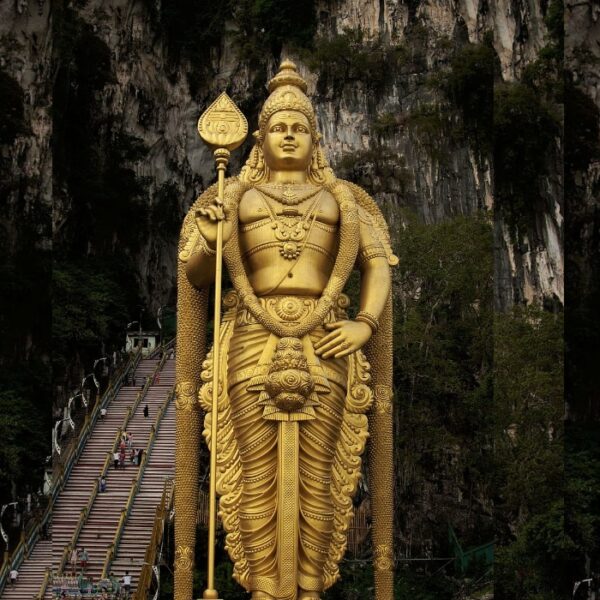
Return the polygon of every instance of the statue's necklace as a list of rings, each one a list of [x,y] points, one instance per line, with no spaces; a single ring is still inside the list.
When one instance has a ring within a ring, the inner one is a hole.
[[[307,190],[302,193],[299,189],[305,189],[307,186],[299,184],[286,183],[288,184],[267,184],[256,187],[261,193],[278,202],[287,206],[295,206],[313,197],[323,189],[322,187],[309,185]]]
[[[315,199],[303,216],[296,208],[286,208],[281,215],[277,215],[267,200],[266,195],[259,188],[259,192],[271,219],[271,227],[273,230],[275,239],[279,242],[279,252],[286,260],[294,260],[299,257],[306,244],[307,235],[309,232],[316,217],[317,208],[320,202],[321,194]]]
[[[333,195],[338,205],[340,212],[339,245],[336,259],[329,280],[318,301],[315,310],[299,323],[282,323],[262,306],[251,285],[243,262],[239,240],[237,209],[242,195],[248,188],[238,184],[226,192],[226,204],[231,207],[233,228],[230,240],[224,247],[224,258],[231,276],[232,282],[244,305],[261,325],[279,337],[294,337],[301,338],[323,323],[328,313],[335,304],[347,281],[357,257],[359,244],[359,222],[357,206],[351,191],[345,185],[331,185],[327,188]]]

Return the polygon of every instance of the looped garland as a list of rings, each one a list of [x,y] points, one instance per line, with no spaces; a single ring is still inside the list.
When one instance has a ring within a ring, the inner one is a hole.
[[[279,337],[292,337],[301,338],[322,324],[341,294],[354,265],[359,250],[359,227],[358,210],[353,195],[347,186],[335,180],[326,184],[325,189],[331,193],[337,202],[340,212],[339,245],[337,256],[329,281],[317,303],[315,309],[305,321],[299,324],[291,324],[281,323],[266,311],[254,293],[243,264],[240,250],[238,224],[238,208],[242,194],[252,186],[238,180],[230,185],[226,191],[225,203],[228,207],[233,228],[231,236],[225,247],[223,256],[231,276],[233,284],[243,304],[256,320],[270,332]]]

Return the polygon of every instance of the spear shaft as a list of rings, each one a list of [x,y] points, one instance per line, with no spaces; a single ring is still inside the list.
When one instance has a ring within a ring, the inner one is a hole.
[[[216,488],[217,484],[217,448],[219,383],[221,350],[220,346],[223,246],[224,200],[225,174],[231,151],[241,145],[247,136],[248,128],[246,119],[238,108],[226,94],[222,93],[200,118],[198,125],[198,131],[202,139],[213,148],[218,178],[216,203],[217,207],[217,232],[215,262],[215,286],[212,390],[210,460],[209,534],[208,549],[207,585],[202,598],[214,600],[220,597],[215,587],[215,559],[217,508]],[[223,381],[221,386],[226,386],[227,382]]]
[[[220,363],[220,343],[222,280],[223,252],[223,220],[219,219],[217,225],[217,231],[215,265],[215,295],[214,318],[213,361],[212,402],[210,472],[209,532],[208,549],[207,587],[203,595],[204,599],[218,599],[214,581],[217,510],[216,505],[217,453],[218,407]],[[218,188],[217,203],[222,209],[224,201],[224,185],[225,173],[230,153],[226,148],[215,149],[215,155],[218,177]]]

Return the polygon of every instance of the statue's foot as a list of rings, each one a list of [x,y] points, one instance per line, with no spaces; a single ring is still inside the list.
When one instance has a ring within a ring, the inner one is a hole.
[[[299,590],[298,595],[298,600],[320,600],[320,596],[318,592],[312,591]]]
[[[274,597],[264,592],[259,591],[255,591],[253,592],[252,593],[251,600],[276,600]]]

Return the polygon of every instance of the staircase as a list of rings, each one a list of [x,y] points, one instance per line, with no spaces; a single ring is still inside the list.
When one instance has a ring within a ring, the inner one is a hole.
[[[51,564],[52,548],[50,540],[40,540],[35,545],[29,557],[25,559],[18,570],[19,573],[17,583],[13,586],[8,582],[2,594],[2,600],[31,600],[36,597],[43,581],[46,569]]]
[[[166,478],[174,478],[175,438],[175,404],[171,401],[164,415],[145,471],[141,486],[137,495],[120,542],[118,552],[111,570],[120,579],[127,569],[132,577],[132,590],[136,589],[140,572],[143,565],[146,546],[141,540],[149,540],[154,524],[155,511],[162,495]],[[148,394],[149,403],[155,396],[158,404],[163,403],[174,386],[175,380],[175,360],[167,360],[160,375],[160,383],[151,387]]]
[[[80,456],[53,507],[51,541],[38,541],[29,557],[22,562],[17,583],[13,586],[8,582],[1,596],[2,600],[32,600],[40,590],[47,567],[57,568],[78,524],[82,509],[87,505],[108,453],[112,453],[115,437],[146,378],[152,376],[159,360],[147,359],[140,362],[135,373],[136,387],[123,385],[107,408],[105,419],[98,419]],[[135,503],[126,525],[112,572],[120,578],[126,569],[133,575],[132,588],[134,590],[146,547],[151,537],[155,509],[160,500],[165,478],[174,476],[175,410],[171,402],[162,418]],[[126,504],[132,483],[138,472],[138,466],[133,464],[127,455],[125,469],[113,469],[112,455],[106,481],[106,491],[98,494],[77,540],[77,547],[86,549],[89,559],[86,575],[97,581],[100,577],[109,547],[112,543],[122,510]],[[174,384],[175,360],[166,360],[158,381],[153,383],[129,420],[127,430],[133,434],[133,448],[145,448],[160,406],[165,402]],[[48,584],[45,598],[52,599],[52,585]],[[64,571],[65,576],[70,573],[71,567],[67,560]],[[146,404],[150,410],[147,419],[143,414]]]
[[[97,478],[106,459],[107,453],[111,453],[116,434],[122,424],[128,409],[134,402],[141,388],[124,385],[108,407],[105,419],[98,421],[78,462],[74,467],[68,480],[61,494],[56,501],[52,517],[53,525],[52,548],[53,568],[58,568],[64,550],[71,540],[82,509],[87,504]],[[128,495],[131,479],[135,473],[135,467],[127,465],[125,469],[114,472],[111,467],[107,481],[107,493],[113,501],[112,505],[99,495],[88,519],[96,517],[94,521],[99,528],[90,540],[89,529],[86,539],[80,534],[77,546],[87,550],[91,565],[103,564],[104,556],[100,557],[102,550],[110,544],[120,510]],[[136,371],[136,379],[143,382],[145,376],[150,374],[155,367],[157,360],[141,361]],[[100,500],[103,507],[108,507],[108,511],[98,524],[98,513],[96,505]],[[64,571],[71,569],[69,564]],[[88,548],[87,542],[93,542]]]

